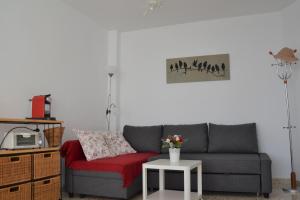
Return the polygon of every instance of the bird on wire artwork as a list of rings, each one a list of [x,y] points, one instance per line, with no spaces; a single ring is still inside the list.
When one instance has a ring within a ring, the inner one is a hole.
[[[177,58],[167,59],[167,83],[179,83],[188,82],[209,81],[226,80],[230,80],[230,71],[229,54],[220,54],[216,55],[211,55],[203,56],[189,57]]]
[[[221,65],[215,64],[208,64],[208,62],[206,61],[202,62],[198,62],[197,58],[196,60],[193,61],[192,65],[189,65],[185,62],[181,60],[178,61],[178,62],[171,64],[170,63],[169,70],[172,72],[182,73],[186,75],[190,71],[195,71],[207,73],[210,73],[216,76],[225,76],[225,71],[226,67],[225,63],[219,64]]]

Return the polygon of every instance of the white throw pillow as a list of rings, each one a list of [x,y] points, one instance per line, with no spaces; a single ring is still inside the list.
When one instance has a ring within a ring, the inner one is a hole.
[[[103,135],[97,132],[90,131],[76,130],[74,128],[73,132],[74,131],[78,138],[81,145],[87,161],[89,161],[102,158],[116,156],[116,154],[111,151],[110,150]]]
[[[103,135],[105,139],[109,149],[110,149],[110,151],[116,155],[120,155],[132,153],[136,153],[136,152],[130,145],[126,140],[123,135],[115,133],[107,132],[106,131]]]

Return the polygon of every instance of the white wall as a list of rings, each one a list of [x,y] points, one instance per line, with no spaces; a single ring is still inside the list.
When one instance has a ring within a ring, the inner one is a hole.
[[[258,127],[258,132],[260,151],[269,153],[273,161],[273,177],[289,177],[288,139],[281,128],[285,125],[285,118],[284,99],[282,95],[282,85],[276,76],[274,69],[269,65],[274,61],[268,53],[269,50],[279,50],[282,46],[282,18],[280,13],[263,15],[251,16],[209,21],[172,26],[122,33],[121,38],[120,80],[121,126],[125,124],[139,125],[170,124],[210,122],[225,124],[256,122]],[[177,84],[166,84],[166,58],[215,54],[229,52],[231,65],[231,81],[202,82]]]
[[[107,85],[104,67],[106,65],[107,43],[107,32],[101,29],[92,21],[59,0],[2,0],[0,3],[0,70],[0,117],[19,117],[23,118],[28,116],[29,108],[28,99],[34,95],[51,93],[53,98],[53,114],[57,119],[64,120],[67,128],[65,138],[66,139],[73,137],[70,133],[73,127],[93,129],[100,129],[105,128],[105,94]]]
[[[283,30],[284,28],[283,37],[286,46],[298,50],[297,55],[300,59],[300,30],[299,24],[300,12],[299,14],[300,6],[300,0],[297,0],[295,3],[283,10],[282,14],[283,18]],[[294,131],[294,141],[295,163],[298,176],[298,180],[300,180],[300,141],[300,103],[300,92],[299,88],[300,84],[300,66],[299,61],[295,68],[295,72],[290,83],[290,89],[292,93],[292,111],[294,115],[293,122],[298,127]]]

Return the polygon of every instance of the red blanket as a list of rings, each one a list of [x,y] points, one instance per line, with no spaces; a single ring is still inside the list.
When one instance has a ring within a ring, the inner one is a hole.
[[[137,177],[141,175],[142,171],[142,164],[147,161],[151,157],[157,155],[157,153],[148,152],[144,153],[138,153],[121,155],[116,157],[99,159],[91,161],[86,161],[79,141],[68,141],[62,146],[61,151],[63,157],[67,157],[65,163],[67,167],[75,170],[94,171],[100,171],[115,172],[120,173],[123,179],[124,187],[130,186]]]

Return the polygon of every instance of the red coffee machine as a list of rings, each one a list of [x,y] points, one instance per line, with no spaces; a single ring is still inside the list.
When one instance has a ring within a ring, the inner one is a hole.
[[[30,98],[31,103],[32,113],[32,119],[40,119],[55,120],[55,118],[53,117],[51,117],[51,94],[47,94],[49,95],[45,95],[33,96],[31,100]]]

